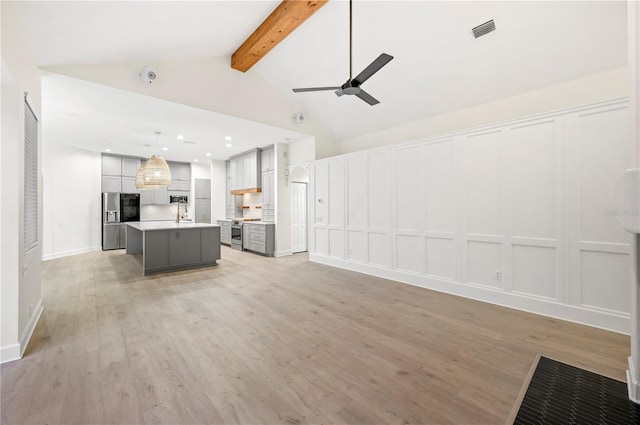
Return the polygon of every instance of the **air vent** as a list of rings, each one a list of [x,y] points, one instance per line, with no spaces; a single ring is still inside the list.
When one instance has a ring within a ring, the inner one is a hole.
[[[197,144],[197,142],[193,141],[184,140],[184,143],[187,144]]]
[[[496,29],[495,24],[493,20],[491,20],[473,28],[472,31],[474,35],[475,38],[478,38],[491,32],[495,30]]]

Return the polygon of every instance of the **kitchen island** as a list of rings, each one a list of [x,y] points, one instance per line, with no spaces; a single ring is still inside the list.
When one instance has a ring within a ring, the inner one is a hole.
[[[206,223],[176,222],[128,222],[126,232],[126,254],[142,254],[143,275],[167,271],[201,267],[215,265],[217,260],[221,258],[220,237],[220,226]]]

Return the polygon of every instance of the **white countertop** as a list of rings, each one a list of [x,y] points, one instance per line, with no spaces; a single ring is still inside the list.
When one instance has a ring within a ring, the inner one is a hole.
[[[184,229],[202,228],[215,227],[220,227],[216,224],[203,223],[183,222],[178,223],[166,221],[155,221],[153,222],[127,222],[126,224],[138,230],[145,231],[161,230]]]

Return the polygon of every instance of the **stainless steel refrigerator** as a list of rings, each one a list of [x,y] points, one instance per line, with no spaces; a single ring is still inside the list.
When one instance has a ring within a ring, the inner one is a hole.
[[[119,249],[123,247],[121,243],[121,225],[120,220],[121,216],[120,201],[120,193],[102,193],[102,218],[103,222],[102,243],[102,249],[104,250]]]

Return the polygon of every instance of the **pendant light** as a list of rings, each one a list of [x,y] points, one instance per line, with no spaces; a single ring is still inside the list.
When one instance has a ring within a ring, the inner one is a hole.
[[[152,155],[144,166],[139,169],[136,175],[136,188],[144,190],[147,189],[156,189],[163,186],[169,186],[171,183],[171,173],[167,162],[160,156]],[[155,130],[156,140],[158,144],[160,132],[156,131]]]

